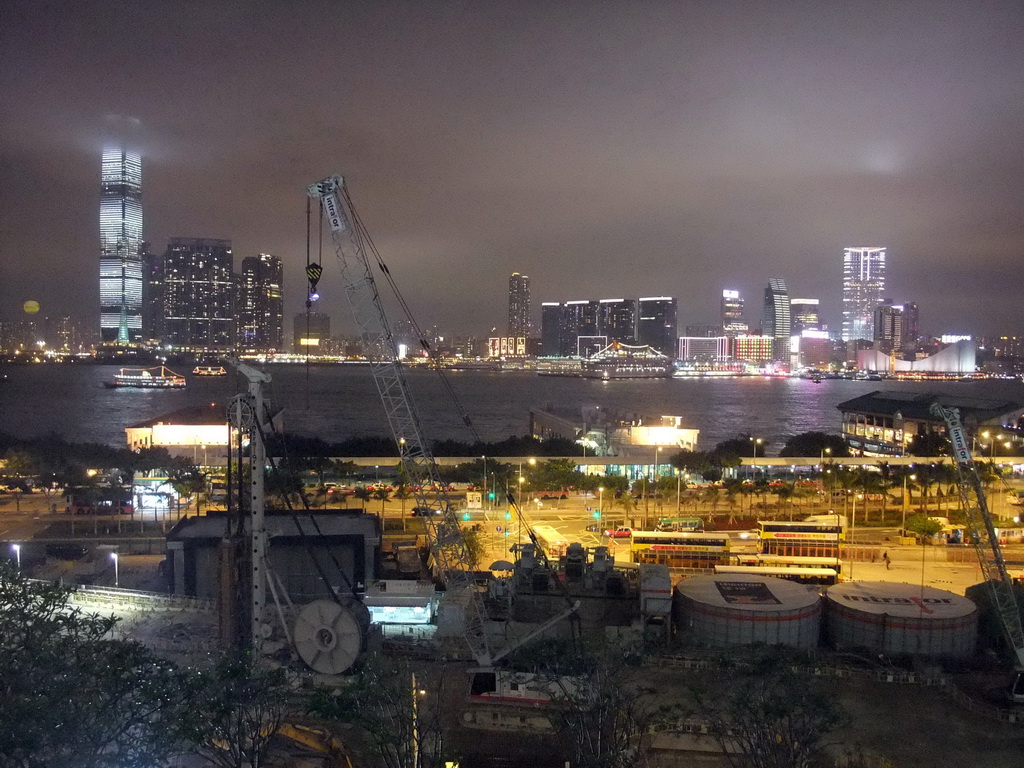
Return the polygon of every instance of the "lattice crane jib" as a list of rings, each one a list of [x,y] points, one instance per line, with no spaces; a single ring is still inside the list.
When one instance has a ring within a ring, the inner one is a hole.
[[[999,615],[1008,642],[1014,653],[1017,666],[1024,667],[1024,628],[1013,582],[1008,573],[994,522],[989,510],[984,488],[970,452],[958,409],[945,407],[938,403],[933,403],[930,409],[933,415],[945,422],[958,475],[958,489],[967,518],[968,534],[975,547],[984,576],[991,589],[994,605]]]
[[[387,282],[391,275],[379,257],[371,261],[372,244],[353,206],[342,177],[335,175],[308,187],[309,196],[319,200],[330,230],[341,271],[345,294],[361,336],[392,435],[399,447],[402,467],[419,507],[440,513],[424,516],[432,553],[443,573],[447,585],[446,600],[465,599],[465,636],[474,658],[482,665],[490,664],[491,655],[484,632],[485,608],[472,580],[472,561],[458,519],[445,490],[435,460],[426,443],[396,344],[374,275],[374,262]]]

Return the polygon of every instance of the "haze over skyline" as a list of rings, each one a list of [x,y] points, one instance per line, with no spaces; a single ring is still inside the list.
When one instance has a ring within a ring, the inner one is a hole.
[[[889,255],[887,297],[919,303],[923,332],[1020,332],[1024,211],[1024,5],[970,2],[825,3],[805,2],[612,3],[104,2],[64,4],[0,3],[0,288],[0,317],[17,318],[24,300],[39,300],[43,313],[98,317],[100,148],[108,114],[131,115],[142,123],[144,236],[159,251],[175,236],[232,239],[237,270],[243,257],[266,251],[285,259],[286,318],[303,309],[306,185],[336,172],[345,174],[360,214],[423,325],[437,324],[447,333],[483,333],[506,325],[508,275],[515,270],[531,276],[534,327],[541,301],[659,295],[679,297],[679,325],[717,321],[722,288],[739,288],[755,324],[769,276],[785,278],[792,296],[819,298],[830,329],[839,330],[843,247],[885,246]],[[326,242],[321,307],[346,328],[339,272]]]

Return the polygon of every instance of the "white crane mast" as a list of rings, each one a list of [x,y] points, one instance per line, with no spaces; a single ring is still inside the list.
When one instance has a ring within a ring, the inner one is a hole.
[[[1024,667],[1024,630],[1012,580],[1009,576],[982,484],[970,452],[958,409],[945,407],[938,403],[933,403],[930,409],[932,414],[945,422],[951,445],[951,450],[959,476],[958,488],[967,519],[968,533],[976,549],[983,574],[991,589],[995,608],[998,613],[1008,642],[1014,653],[1017,666]]]
[[[402,467],[420,508],[440,512],[424,516],[432,553],[443,573],[447,588],[445,602],[453,608],[455,601],[461,601],[465,619],[465,637],[475,660],[483,666],[491,663],[491,654],[484,631],[485,611],[471,576],[471,560],[458,520],[440,478],[435,460],[425,441],[393,334],[380,297],[369,254],[372,245],[353,207],[342,177],[335,175],[308,187],[309,196],[319,200],[330,227],[337,258],[340,264],[345,292],[354,318],[360,330],[366,355],[369,359],[375,382],[384,405],[390,429],[399,449]],[[377,265],[386,279],[391,279],[385,264],[377,257]]]

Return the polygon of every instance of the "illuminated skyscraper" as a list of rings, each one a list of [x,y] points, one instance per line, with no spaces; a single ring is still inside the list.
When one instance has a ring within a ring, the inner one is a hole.
[[[164,341],[177,348],[197,351],[206,350],[227,350],[233,348],[235,337],[235,287],[231,241],[218,239],[172,238],[164,258]]]
[[[726,289],[722,291],[721,308],[722,332],[725,336],[732,337],[747,333],[749,329],[748,324],[743,320],[744,308],[744,300],[738,291]]]
[[[508,315],[508,337],[530,337],[530,282],[529,277],[514,271],[509,279],[508,300],[509,304]]]
[[[142,302],[143,288],[142,233],[143,217],[141,199],[141,157],[139,153],[119,147],[107,147],[102,153],[100,216],[100,321],[102,341],[126,344],[139,341],[142,336]]]
[[[843,270],[843,303],[842,336],[843,342],[860,339],[874,340],[874,309],[882,303],[882,294],[885,288],[886,256],[886,248],[857,247],[844,249]]]
[[[638,298],[637,327],[637,339],[639,345],[648,345],[660,352],[674,359],[678,350],[677,315],[677,301],[673,297],[663,297]]]
[[[811,330],[816,331],[821,330],[819,307],[819,299],[793,298],[790,303],[792,335],[799,336],[805,330]]]
[[[239,287],[238,328],[239,344],[241,351],[276,352],[283,351],[283,267],[281,259],[269,254],[243,258]]]
[[[773,359],[785,363],[789,362],[791,327],[791,309],[790,300],[784,280],[780,278],[771,278],[765,291],[763,325],[762,330],[764,336],[768,336],[774,339],[773,348]]]

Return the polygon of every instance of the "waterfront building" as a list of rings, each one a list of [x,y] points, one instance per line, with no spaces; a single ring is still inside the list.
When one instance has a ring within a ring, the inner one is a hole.
[[[143,338],[147,340],[160,341],[164,335],[164,303],[165,299],[164,274],[164,263],[165,253],[158,253],[153,250],[148,243],[144,243],[143,252],[143,301],[142,310]]]
[[[293,321],[293,353],[298,354],[320,355],[327,354],[331,346],[330,334],[331,330],[331,321],[328,315],[312,311],[295,314]]]
[[[142,337],[142,284],[143,280],[142,239],[143,217],[141,194],[141,156],[138,152],[118,146],[108,146],[102,152],[100,203],[100,325],[102,342],[126,344],[139,342]]]
[[[200,238],[172,238],[164,257],[163,308],[164,342],[174,348],[193,351],[225,351],[233,348],[235,339],[235,284],[233,272],[233,258],[230,240]]]
[[[565,302],[563,310],[562,356],[585,356],[584,352],[598,351],[603,345],[592,348],[599,343],[600,338],[598,319],[600,305],[598,301],[592,300],[576,300]],[[587,339],[581,342],[581,338]]]
[[[729,359],[730,338],[725,336],[710,337],[702,336],[685,336],[679,338],[678,359],[685,362],[693,362],[706,364],[724,362]]]
[[[513,272],[509,279],[508,296],[508,337],[529,337],[531,329],[530,318],[530,281],[529,277],[518,272]]]
[[[902,316],[902,345],[904,350],[909,352],[915,350],[918,344],[920,334],[919,327],[919,311],[917,302],[904,302]]]
[[[588,456],[611,456],[630,457],[637,463],[631,467],[622,466],[630,480],[649,473],[660,475],[671,471],[669,457],[678,450],[697,450],[699,430],[682,426],[682,417],[676,416],[647,417],[597,406],[585,406],[578,411],[550,407],[530,409],[530,434],[537,439],[562,438],[572,440],[585,447]]]
[[[546,357],[555,357],[562,356],[563,306],[558,302],[543,302],[541,306],[541,344],[540,355]]]
[[[795,336],[800,336],[804,330],[822,331],[820,319],[819,299],[799,298],[792,298],[790,302],[791,332]]]
[[[598,302],[598,326],[600,334],[604,336],[608,342],[619,342],[627,344],[633,343],[636,338],[636,324],[637,302],[633,299],[620,299],[603,299]]]
[[[888,300],[876,308],[874,314],[873,340],[880,351],[888,353],[901,349],[903,341],[903,305],[893,305],[892,300]]]
[[[677,325],[677,302],[675,298],[662,296],[638,299],[637,341],[640,346],[649,346],[667,356],[676,355],[678,340]]]
[[[798,368],[825,369],[830,366],[833,356],[833,342],[830,338],[828,332],[816,330],[806,329],[799,335],[793,335],[791,352],[796,360]]]
[[[773,349],[773,360],[789,365],[791,329],[790,300],[784,280],[780,278],[771,278],[765,292],[762,334],[774,338]]]
[[[972,443],[987,430],[994,432],[1003,429],[1016,432],[1024,427],[1024,404],[1014,401],[956,397],[942,394],[887,391],[875,391],[841,403],[837,407],[842,414],[842,434],[853,449],[866,455],[905,455],[915,439],[930,433],[946,435],[945,423],[931,414],[930,407],[933,402],[959,409],[965,431]]]
[[[874,336],[873,328],[874,310],[882,301],[882,294],[885,288],[886,268],[886,248],[870,247],[853,247],[844,249],[843,266],[843,304],[842,339],[847,342],[859,339],[873,340]]]
[[[870,372],[892,373],[911,372],[947,374],[962,376],[975,373],[977,369],[976,347],[972,338],[968,337],[952,341],[940,346],[932,355],[915,355],[913,360],[895,359],[883,350],[872,348],[857,350],[856,365],[859,370]]]
[[[732,350],[731,355],[734,361],[759,364],[773,360],[773,345],[775,340],[771,336],[757,335],[738,335],[732,339]]]
[[[743,319],[744,309],[744,300],[739,291],[727,289],[722,291],[721,308],[722,333],[730,337],[745,334],[749,331],[749,324]],[[699,334],[687,334],[691,335],[701,335]]]
[[[268,253],[242,259],[242,269],[239,283],[238,330],[240,350],[244,352],[280,352],[284,350],[283,335],[283,265],[281,259]]]

